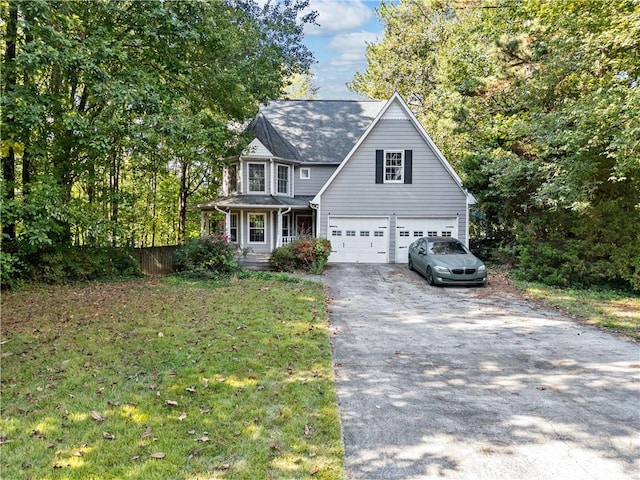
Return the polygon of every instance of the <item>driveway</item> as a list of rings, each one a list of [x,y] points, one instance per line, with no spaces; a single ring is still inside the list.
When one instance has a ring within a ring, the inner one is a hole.
[[[400,265],[331,264],[323,278],[329,294],[336,378],[346,455],[348,480],[486,479],[639,480],[640,474],[640,346],[585,325],[490,285],[486,289],[429,287],[421,276]]]

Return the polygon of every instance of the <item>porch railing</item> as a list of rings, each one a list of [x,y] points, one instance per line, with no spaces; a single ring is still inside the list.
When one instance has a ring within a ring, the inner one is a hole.
[[[282,245],[287,245],[295,241],[298,237],[296,236],[283,236],[282,239]]]

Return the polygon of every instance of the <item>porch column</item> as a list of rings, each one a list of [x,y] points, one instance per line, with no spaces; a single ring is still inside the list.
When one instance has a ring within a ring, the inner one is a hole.
[[[276,229],[277,233],[276,240],[276,248],[282,246],[282,210],[278,208],[277,216]]]

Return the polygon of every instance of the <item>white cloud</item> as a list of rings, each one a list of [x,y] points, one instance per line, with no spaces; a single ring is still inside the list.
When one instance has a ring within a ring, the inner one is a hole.
[[[337,53],[331,60],[330,65],[334,68],[345,70],[353,69],[361,66],[365,61],[365,56],[367,44],[376,42],[378,38],[378,34],[371,32],[355,32],[353,33],[341,34],[334,37],[326,46]]]
[[[316,21],[320,26],[311,25],[305,26],[305,34],[311,36],[329,36],[337,32],[352,31],[365,25],[373,17],[373,11],[360,0],[311,0],[310,5],[310,10],[314,10],[319,13]]]

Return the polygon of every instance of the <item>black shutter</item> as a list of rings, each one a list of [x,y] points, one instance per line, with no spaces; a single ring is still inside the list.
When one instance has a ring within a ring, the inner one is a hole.
[[[384,150],[376,150],[376,165],[375,184],[382,184],[384,177]]]
[[[412,150],[405,150],[404,155],[404,184],[412,184]]]

